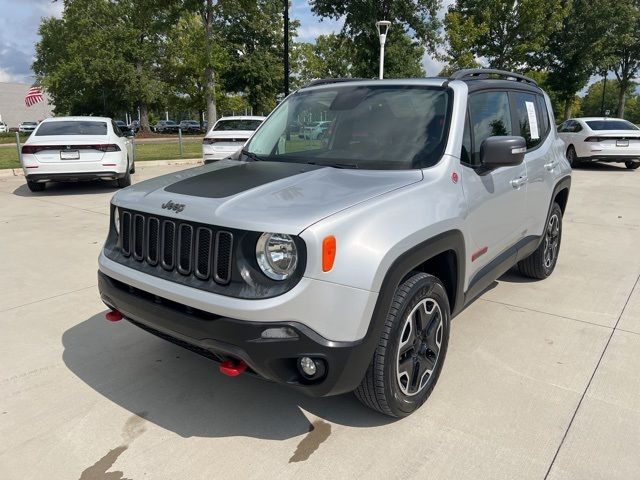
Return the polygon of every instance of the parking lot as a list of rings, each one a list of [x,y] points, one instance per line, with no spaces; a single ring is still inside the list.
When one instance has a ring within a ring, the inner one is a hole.
[[[143,332],[126,322],[107,323],[96,287],[97,257],[107,231],[109,198],[116,190],[105,184],[54,185],[38,195],[28,191],[23,177],[0,177],[0,464],[1,479],[145,479],[277,478],[584,479],[640,479],[640,200],[640,172],[614,166],[596,165],[574,171],[558,266],[550,279],[536,283],[509,272],[452,322],[451,341],[443,373],[428,403],[411,417],[395,421],[364,408],[350,395],[315,400],[252,377],[222,377],[215,363]],[[187,167],[140,165],[134,182]]]

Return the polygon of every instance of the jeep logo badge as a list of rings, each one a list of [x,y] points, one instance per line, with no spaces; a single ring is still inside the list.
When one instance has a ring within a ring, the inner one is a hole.
[[[161,208],[171,210],[177,213],[179,213],[183,211],[185,207],[185,204],[177,204],[170,200],[170,201],[167,202],[161,205]]]

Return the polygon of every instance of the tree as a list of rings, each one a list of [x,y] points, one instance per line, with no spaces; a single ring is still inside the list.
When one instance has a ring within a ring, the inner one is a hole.
[[[632,80],[637,76],[640,69],[640,0],[618,0],[614,2],[606,0],[596,0],[591,7],[597,9],[598,15],[606,20],[607,27],[599,42],[599,52],[601,52],[601,65],[604,70],[612,69],[618,81],[617,117],[623,118],[625,113],[625,106],[628,92],[632,84]]]
[[[440,73],[443,76],[447,76],[460,69],[473,68],[477,68],[479,64],[469,46],[477,43],[479,37],[484,31],[486,27],[483,25],[476,25],[472,18],[463,16],[460,12],[451,10],[445,15],[444,24],[447,42],[444,54],[439,55],[440,60],[446,62],[446,65]]]
[[[284,53],[283,42],[284,21],[282,0],[236,0],[219,3],[217,23],[221,41],[225,42],[229,57],[229,67],[221,75],[228,90],[235,92],[243,92],[255,113],[266,113],[275,107],[277,94],[283,92],[283,57]],[[289,32],[291,45],[298,25],[298,21],[291,21]]]
[[[604,99],[604,108],[602,108],[603,104],[602,100],[603,94],[604,84],[603,80],[596,82],[590,86],[582,102],[580,116],[601,116],[604,111],[615,112],[619,101],[618,96],[620,89],[619,81],[615,79],[608,79]],[[637,96],[633,91],[638,84],[632,83],[631,86],[625,94],[625,102],[628,102],[635,107]],[[626,117],[632,122],[638,119]]]
[[[538,63],[540,54],[544,51],[551,35],[559,29],[568,10],[568,2],[561,0],[457,0],[449,9],[444,23],[450,26],[446,33],[449,45],[455,45],[455,52],[470,51],[476,58],[485,57],[492,68],[520,71],[530,68]]]
[[[606,28],[605,24],[594,10],[592,2],[588,0],[573,0],[570,5],[570,9],[562,23],[562,28],[552,33],[546,51],[542,56],[549,71],[546,81],[548,88],[555,93],[557,98],[563,105],[562,113],[565,120],[571,116],[576,94],[585,86],[596,69],[598,56],[596,47]]]
[[[320,16],[337,19],[344,18],[344,24],[341,35],[352,42],[353,60],[350,72],[353,76],[369,78],[377,76],[379,63],[379,38],[374,23],[379,20],[388,20],[392,22],[387,39],[385,62],[385,77],[398,77],[422,76],[424,72],[421,63],[425,50],[434,54],[439,36],[438,31],[440,24],[437,15],[440,4],[440,0],[380,0],[374,2],[370,0],[352,0],[347,2],[336,0],[311,0],[310,4],[314,13]]]
[[[299,88],[314,79],[323,78],[350,78],[353,59],[353,50],[351,41],[339,34],[319,35],[314,43],[294,43],[291,50],[292,80],[294,88]]]

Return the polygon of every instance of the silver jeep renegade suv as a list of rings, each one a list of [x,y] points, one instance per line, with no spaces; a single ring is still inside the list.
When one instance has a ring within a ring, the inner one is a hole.
[[[234,158],[145,181],[117,193],[112,199],[110,232],[99,260],[99,289],[111,320],[124,318],[147,331],[219,362],[221,372],[234,376],[246,372],[318,397],[353,391],[364,404],[390,416],[407,416],[425,402],[441,373],[447,349],[451,319],[507,270],[516,265],[524,276],[540,279],[550,276],[557,262],[571,173],[556,131],[549,98],[531,79],[513,73],[491,70],[466,70],[447,78],[399,80],[319,80],[289,96],[279,105]],[[300,125],[318,121],[331,123],[319,140],[299,135]]]

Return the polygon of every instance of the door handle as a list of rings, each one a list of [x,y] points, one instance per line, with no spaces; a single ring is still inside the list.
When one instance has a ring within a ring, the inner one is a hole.
[[[528,178],[527,176],[521,176],[510,181],[511,186],[516,189],[519,188],[527,182]]]
[[[555,160],[545,164],[544,167],[549,171],[551,171],[556,167],[557,163]]]

